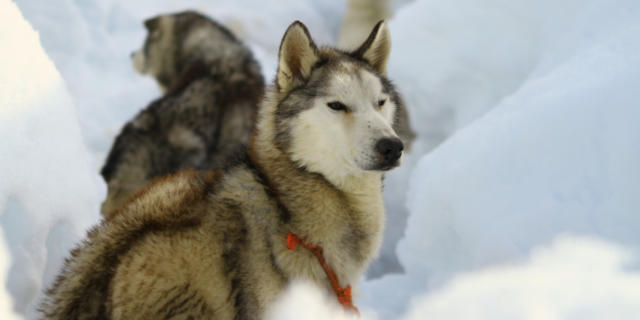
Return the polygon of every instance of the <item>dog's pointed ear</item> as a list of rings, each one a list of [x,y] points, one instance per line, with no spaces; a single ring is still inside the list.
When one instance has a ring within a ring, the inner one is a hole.
[[[369,36],[361,46],[352,53],[353,56],[363,59],[373,66],[375,70],[384,75],[386,72],[386,66],[390,51],[391,46],[390,33],[386,23],[382,20],[375,25]]]
[[[278,89],[282,92],[286,92],[295,86],[307,80],[310,75],[312,67],[318,60],[318,50],[309,33],[305,25],[298,21],[294,21],[288,28],[284,35],[280,46],[276,82]]]

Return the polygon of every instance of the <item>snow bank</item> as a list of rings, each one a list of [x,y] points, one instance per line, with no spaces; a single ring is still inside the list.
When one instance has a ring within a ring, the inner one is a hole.
[[[11,295],[7,292],[5,286],[0,286],[0,318],[7,320],[16,320],[21,319],[13,312],[13,299]],[[0,230],[0,283],[6,283],[7,275],[11,258],[10,257],[9,251],[4,242],[4,236],[1,228]]]
[[[401,259],[408,267],[431,278],[438,278],[455,270],[480,266],[525,254],[532,245],[546,242],[560,232],[568,231],[599,234],[607,238],[631,244],[640,245],[640,236],[634,228],[640,224],[640,216],[634,213],[640,206],[640,198],[632,196],[632,191],[640,189],[640,172],[634,169],[640,156],[640,129],[633,119],[640,119],[636,89],[640,86],[640,43],[634,40],[640,29],[640,20],[616,13],[627,10],[624,6],[611,8],[592,5],[577,13],[584,15],[584,22],[572,27],[588,34],[587,44],[579,42],[573,46],[584,47],[570,55],[565,51],[576,51],[573,47],[559,49],[550,46],[526,80],[489,113],[457,133],[436,150],[421,159],[412,175],[408,204],[411,211],[406,241],[400,250]],[[591,25],[605,14],[616,22],[608,27],[604,24]],[[430,258],[421,260],[418,252]],[[558,30],[559,35],[573,30]]]
[[[528,263],[509,266],[500,266],[456,277],[442,289],[430,294],[413,300],[411,309],[404,319],[408,320],[429,319],[433,320],[480,319],[495,320],[531,319],[579,319],[583,320],[598,319],[636,319],[640,311],[640,273],[624,270],[631,256],[629,251],[609,243],[587,238],[561,237],[550,247],[535,248]]]
[[[96,172],[89,167],[87,152],[84,147],[72,101],[60,76],[41,48],[37,33],[31,28],[11,1],[1,0],[0,5],[0,42],[3,48],[0,53],[0,136],[3,140],[0,146],[0,222],[12,259],[6,286],[14,299],[16,310],[22,313],[32,310],[44,282],[48,282],[59,268],[62,261],[61,251],[66,255],[70,245],[82,235],[85,228],[97,219],[99,192]]]

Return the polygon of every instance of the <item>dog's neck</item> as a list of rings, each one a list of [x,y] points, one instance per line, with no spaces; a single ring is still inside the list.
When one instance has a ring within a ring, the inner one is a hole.
[[[321,174],[307,171],[292,161],[287,155],[274,144],[274,126],[273,111],[276,103],[269,98],[274,96],[271,90],[261,108],[250,148],[251,159],[261,172],[267,184],[290,217],[283,222],[284,232],[292,232],[311,243],[322,245],[330,263],[343,265],[337,266],[346,282],[358,280],[351,278],[360,276],[364,269],[379,250],[384,221],[384,209],[382,199],[382,178],[379,172],[370,172],[357,176],[349,177],[340,188],[329,181]]]

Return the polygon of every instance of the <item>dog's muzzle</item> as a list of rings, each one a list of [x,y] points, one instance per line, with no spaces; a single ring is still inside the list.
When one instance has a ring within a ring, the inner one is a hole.
[[[146,74],[146,62],[145,60],[144,53],[139,50],[137,51],[132,52],[130,56],[135,70],[142,74]]]
[[[402,155],[403,148],[403,144],[401,140],[395,137],[393,138],[382,138],[376,143],[375,148],[377,155],[380,160],[379,165],[379,170],[387,170],[392,168],[398,165],[398,161]]]

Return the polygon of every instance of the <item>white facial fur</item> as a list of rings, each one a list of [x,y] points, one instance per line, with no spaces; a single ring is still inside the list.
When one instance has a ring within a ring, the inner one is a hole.
[[[313,100],[313,106],[297,115],[295,120],[291,121],[291,143],[289,151],[293,160],[303,165],[312,171],[321,173],[333,183],[339,185],[350,177],[357,177],[376,169],[378,158],[375,148],[377,142],[383,138],[398,138],[392,127],[396,107],[388,94],[383,93],[381,80],[372,73],[355,65],[345,63],[343,70],[336,72],[330,77],[325,95],[321,95]],[[349,108],[348,112],[332,110],[326,103],[339,101]],[[378,106],[378,100],[386,100],[382,107]]]

